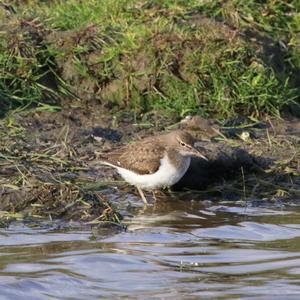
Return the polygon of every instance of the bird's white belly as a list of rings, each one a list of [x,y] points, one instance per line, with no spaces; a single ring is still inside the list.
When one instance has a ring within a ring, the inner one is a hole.
[[[176,168],[170,161],[166,155],[160,162],[161,162],[160,168],[155,173],[151,174],[141,175],[120,167],[116,167],[119,173],[124,179],[126,181],[131,184],[139,187],[143,189],[152,189],[164,187],[171,186],[178,182],[186,172],[190,164],[191,158],[189,157],[185,157],[179,167],[180,168]]]

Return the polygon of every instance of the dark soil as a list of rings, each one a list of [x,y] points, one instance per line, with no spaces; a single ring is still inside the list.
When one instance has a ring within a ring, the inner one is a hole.
[[[296,120],[269,119],[264,122],[254,122],[246,118],[233,120],[227,123],[227,127],[199,117],[187,118],[177,124],[170,120],[163,120],[157,114],[147,115],[136,125],[130,117],[113,116],[104,108],[94,106],[87,110],[81,108],[65,109],[56,113],[29,111],[13,115],[11,124],[3,124],[1,129],[9,134],[1,139],[0,177],[1,187],[1,195],[0,210],[5,212],[4,218],[13,219],[16,213],[21,213],[23,218],[56,218],[67,221],[96,222],[110,221],[118,222],[122,216],[111,206],[111,199],[115,204],[121,197],[127,197],[136,190],[128,191],[126,183],[118,184],[119,177],[114,170],[102,167],[97,168],[89,167],[97,162],[98,154],[132,140],[136,140],[163,130],[180,127],[191,132],[199,141],[196,145],[203,150],[210,162],[194,159],[187,173],[173,189],[183,192],[188,189],[205,191],[210,198],[221,197],[230,194],[233,199],[270,199],[300,197],[300,150],[300,122]],[[116,184],[119,188],[113,191]],[[155,125],[159,122],[160,126]]]
[[[224,112],[210,100],[214,95],[213,71],[208,68],[212,65],[233,77],[234,70],[224,70],[227,62],[241,60],[240,68],[257,68],[258,74],[262,68],[271,69],[279,82],[285,81],[286,76],[293,78],[290,91],[298,87],[299,70],[292,67],[285,62],[288,56],[287,50],[280,47],[279,42],[260,32],[253,30],[241,31],[232,24],[206,17],[196,12],[191,12],[181,18],[176,18],[172,21],[177,30],[168,27],[152,35],[132,49],[124,49],[120,53],[116,50],[124,40],[124,33],[120,28],[104,27],[92,24],[84,28],[63,31],[51,29],[36,19],[18,17],[14,14],[9,14],[0,28],[4,39],[2,49],[8,56],[6,64],[2,66],[9,75],[5,80],[5,86],[9,89],[3,93],[9,98],[10,94],[26,100],[31,99],[48,103],[60,103],[63,107],[69,102],[74,106],[79,99],[88,106],[92,103],[101,103],[107,107],[117,110],[121,108],[134,109],[136,113],[145,113],[153,108],[158,100],[163,103],[165,99],[174,99],[158,105],[174,112],[178,107],[173,103],[178,101],[183,108],[199,112],[199,107],[203,107],[203,112],[217,115]],[[187,104],[191,99],[182,99],[192,86],[196,86],[198,102]],[[232,106],[236,113],[250,113],[254,110],[244,102],[244,107]],[[12,106],[8,99],[0,102],[2,112],[11,109]],[[228,98],[235,99],[235,94],[228,88]],[[208,64],[202,69],[198,66],[202,60]],[[184,93],[177,99],[178,90],[177,85]],[[108,59],[109,51],[118,53]],[[295,115],[297,106],[291,106]],[[196,85],[201,79],[202,88]],[[188,31],[190,34],[182,35],[182,31]]]
[[[286,120],[264,117],[269,113],[292,110],[295,115],[299,114],[299,69],[296,64],[287,63],[294,48],[289,45],[289,40],[277,40],[258,28],[244,30],[235,23],[233,18],[226,21],[204,16],[197,11],[188,11],[168,17],[168,11],[158,4],[148,3],[141,5],[150,12],[141,23],[145,29],[157,19],[162,18],[166,25],[149,32],[140,38],[130,40],[128,33],[118,26],[102,26],[94,24],[70,30],[54,29],[38,18],[30,18],[26,13],[18,15],[5,4],[0,5],[0,10],[4,12],[0,26],[2,40],[0,44],[1,50],[0,115],[6,117],[0,120],[0,219],[8,222],[13,219],[56,219],[88,223],[119,222],[121,217],[113,203],[118,203],[121,198],[129,198],[135,193],[135,189],[120,181],[114,170],[102,167],[96,168],[92,167],[100,153],[131,141],[179,127],[190,131],[199,141],[196,147],[201,147],[210,161],[206,162],[194,159],[188,172],[172,190],[181,191],[180,197],[189,200],[187,189],[194,190],[192,199],[197,199],[197,195],[205,193],[209,199],[231,195],[232,199],[264,199],[268,200],[296,198],[300,196],[300,121],[289,116]],[[235,115],[253,116],[252,118],[242,117],[220,123],[198,117],[180,119],[188,113],[225,117]],[[239,85],[241,75],[246,86]],[[141,33],[137,26],[136,33]],[[17,107],[20,112],[13,112]]]

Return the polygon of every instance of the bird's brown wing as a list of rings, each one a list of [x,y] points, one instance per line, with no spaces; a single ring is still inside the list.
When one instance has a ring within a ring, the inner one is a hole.
[[[141,175],[147,174],[151,174],[157,171],[160,165],[160,159],[165,155],[165,149],[157,144],[155,146],[151,140],[147,142],[143,142],[143,144],[137,143],[128,145],[122,148],[116,150],[107,154],[106,161],[114,165],[124,168],[129,169],[132,171]]]

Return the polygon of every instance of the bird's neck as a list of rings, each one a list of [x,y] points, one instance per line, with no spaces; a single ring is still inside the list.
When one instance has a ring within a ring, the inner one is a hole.
[[[178,150],[174,149],[168,149],[167,152],[167,156],[169,160],[172,165],[179,169],[181,168],[183,164],[187,161],[191,159],[187,156],[182,156],[184,155],[180,154]]]

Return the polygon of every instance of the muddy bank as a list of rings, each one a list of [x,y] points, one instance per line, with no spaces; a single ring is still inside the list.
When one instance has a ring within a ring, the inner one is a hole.
[[[186,175],[173,189],[182,193],[177,196],[182,198],[187,188],[196,191],[185,198],[195,198],[198,190],[202,190],[210,200],[216,197],[227,197],[232,200],[251,199],[286,199],[300,196],[300,140],[300,122],[296,120],[287,120],[271,119],[260,122],[247,119],[242,119],[222,124],[196,117],[179,122],[167,120],[162,121],[161,116],[147,116],[147,121],[136,123],[130,118],[119,118],[106,113],[101,114],[96,110],[84,111],[80,109],[68,109],[56,113],[28,111],[10,116],[10,120],[4,119],[1,124],[0,190],[1,198],[0,207],[2,220],[10,221],[15,218],[36,219],[61,219],[67,221],[80,221],[86,223],[120,222],[121,217],[114,204],[127,197],[138,197],[135,190],[120,180],[115,171],[108,168],[94,169],[88,166],[90,162],[95,162],[99,153],[117,147],[121,144],[160,132],[164,129],[169,130],[180,127],[190,132],[200,140],[197,144],[209,159],[208,162],[194,160]],[[163,201],[167,200],[169,191],[164,191],[161,196]],[[160,126],[156,126],[158,119]]]
[[[290,109],[295,114],[300,113],[293,101],[299,100],[299,69],[296,63],[285,63],[292,56],[294,52],[293,32],[283,40],[270,36],[265,32],[251,26],[245,28],[230,19],[220,20],[199,11],[186,9],[178,15],[150,2],[142,5],[142,11],[147,12],[148,18],[136,7],[124,8],[129,18],[136,20],[136,26],[123,27],[117,24],[104,25],[92,22],[87,25],[65,30],[50,27],[49,20],[10,12],[4,7],[0,6],[5,12],[0,19],[0,28],[4,42],[0,45],[3,56],[0,65],[4,72],[3,99],[0,103],[2,113],[23,103],[70,105],[88,106],[99,103],[115,111],[122,109],[134,111],[137,115],[154,110],[160,110],[165,114],[178,116],[187,111],[197,114],[226,118],[241,114],[245,115],[266,113],[273,114],[283,109]],[[238,17],[241,12],[233,6],[233,13]],[[20,4],[19,11],[26,11],[26,5]],[[161,26],[154,25],[157,20],[161,20]]]
[[[286,25],[296,22],[293,5],[284,6],[285,10],[266,5],[266,10],[250,18],[244,15],[245,4],[230,5],[231,1],[197,6],[183,1],[175,7],[146,1],[127,4],[116,2],[116,8],[107,6],[105,11],[98,2],[68,2],[70,15],[65,15],[60,2],[47,2],[47,8],[42,3],[15,1],[0,5],[0,67],[3,77],[0,83],[0,115],[6,117],[0,120],[0,210],[4,223],[14,218],[42,218],[72,220],[86,222],[119,222],[121,217],[113,204],[118,204],[122,198],[135,195],[135,191],[121,181],[114,171],[106,168],[95,170],[88,167],[88,162],[96,161],[99,153],[145,136],[179,127],[185,128],[199,139],[199,145],[210,160],[207,164],[195,160],[187,174],[173,189],[185,192],[186,188],[205,191],[210,199],[230,194],[230,199],[266,198],[270,200],[280,197],[285,199],[299,194],[299,124],[297,120],[266,118],[269,114],[278,116],[280,112],[299,114],[299,50],[296,32],[291,29],[287,34]],[[210,116],[212,120],[198,118],[181,120],[186,114]],[[282,21],[274,31],[272,25],[275,18]],[[240,115],[255,117],[262,121],[235,117]],[[215,123],[215,119],[234,119],[229,122]],[[88,18],[79,23],[83,11],[87,12]],[[109,18],[104,17],[109,12]]]

